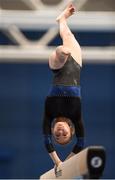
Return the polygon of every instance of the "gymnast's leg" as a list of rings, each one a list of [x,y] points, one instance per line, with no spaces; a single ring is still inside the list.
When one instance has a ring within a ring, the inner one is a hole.
[[[72,56],[78,63],[78,65],[79,63],[81,67],[82,65],[82,59],[81,50],[80,46],[78,42],[75,38],[73,34],[67,24],[67,20],[71,15],[75,13],[75,7],[71,4],[69,4],[66,9],[62,12],[60,16],[57,17],[57,21],[59,24],[59,30],[61,38],[62,38],[63,46],[64,47],[69,49]]]

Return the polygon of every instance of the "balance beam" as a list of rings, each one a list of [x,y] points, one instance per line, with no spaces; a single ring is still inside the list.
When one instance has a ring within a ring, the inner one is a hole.
[[[40,176],[40,179],[70,179],[79,177],[83,176],[81,177],[87,178],[96,179],[101,177],[105,166],[105,160],[106,156],[104,147],[100,146],[90,146],[79,153],[75,155],[69,159],[63,162],[59,167],[59,171],[55,174],[55,172],[54,168],[52,169]]]

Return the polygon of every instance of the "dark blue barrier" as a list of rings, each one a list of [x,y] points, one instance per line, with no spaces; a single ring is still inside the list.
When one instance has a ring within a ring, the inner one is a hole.
[[[0,178],[36,178],[43,173],[54,166],[44,147],[42,133],[42,121],[44,100],[49,88],[51,81],[51,76],[52,74],[49,69],[47,64],[0,64]],[[110,64],[106,65],[102,64],[88,64],[83,66],[81,77],[82,93],[82,100],[83,114],[85,126],[86,136],[86,146],[93,145],[101,145],[105,146],[107,153],[107,161],[105,170],[103,178],[114,178],[115,176],[114,166],[115,156],[114,158],[115,146],[114,140],[115,134],[115,123],[114,119],[115,113],[115,98],[114,94],[115,90],[115,85],[114,81],[115,73],[115,65]],[[63,148],[57,145],[57,148],[60,152],[60,154],[64,159],[71,149],[72,144]]]
[[[74,34],[81,46],[114,46],[115,44],[115,32],[113,31],[82,31],[73,31]],[[39,40],[46,31],[40,30],[42,31],[34,30],[24,30],[22,31],[27,38],[28,39],[34,41]],[[11,41],[6,34],[1,31],[0,32],[0,44],[5,45],[14,45],[17,43],[12,41]],[[49,47],[50,46],[60,45],[62,42],[60,37],[59,34],[49,43]]]

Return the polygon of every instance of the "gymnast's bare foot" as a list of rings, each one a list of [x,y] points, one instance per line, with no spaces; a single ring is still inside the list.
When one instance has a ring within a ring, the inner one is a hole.
[[[69,4],[61,14],[57,17],[56,21],[58,22],[62,19],[67,19],[68,18],[75,13],[76,10],[73,4],[71,4],[73,3]]]

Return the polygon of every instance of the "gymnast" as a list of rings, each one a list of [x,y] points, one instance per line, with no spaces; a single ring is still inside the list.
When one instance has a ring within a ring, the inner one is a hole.
[[[56,167],[62,162],[55,150],[53,143],[52,138],[59,144],[63,145],[63,146],[71,141],[75,133],[76,137],[76,143],[73,148],[69,155],[65,158],[67,159],[80,152],[84,147],[84,128],[82,119],[81,102],[80,79],[80,75],[82,64],[82,60],[81,49],[79,44],[72,33],[67,24],[67,20],[70,16],[74,14],[76,10],[73,4],[69,3],[62,13],[56,19],[59,25],[59,29],[60,35],[62,39],[62,45],[58,46],[54,52],[53,52],[49,58],[49,66],[53,73],[53,80],[51,88],[45,100],[44,110],[43,125],[43,131],[45,146],[48,152]]]

